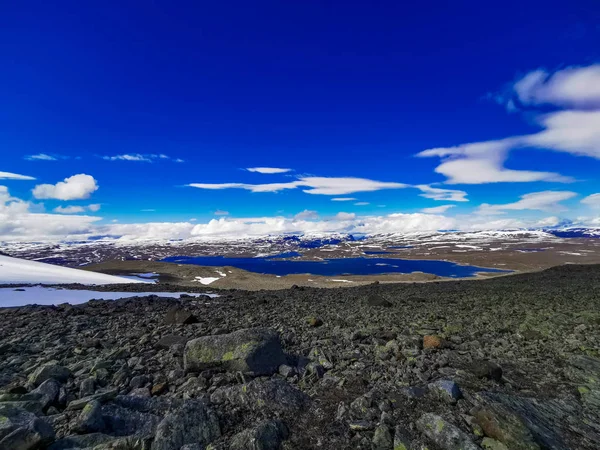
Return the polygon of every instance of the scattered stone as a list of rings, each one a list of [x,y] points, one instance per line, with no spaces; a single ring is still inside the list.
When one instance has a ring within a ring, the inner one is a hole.
[[[349,428],[354,431],[364,431],[371,430],[374,428],[373,424],[367,421],[361,420],[356,420],[358,421],[353,421],[349,422]]]
[[[312,327],[318,327],[322,325],[323,325],[323,321],[319,318],[315,317],[310,317],[307,321],[308,325]]]
[[[51,405],[57,401],[59,394],[61,385],[54,379],[52,378],[45,381],[32,391],[32,394],[40,395],[40,401],[42,405],[42,409],[45,410]]]
[[[69,402],[66,409],[69,411],[76,410],[80,410],[84,408],[89,403],[95,400],[99,401],[101,403],[114,399],[118,393],[118,389],[102,392],[96,393],[96,394]]]
[[[440,337],[433,335],[425,335],[423,338],[423,348],[426,349],[436,349],[441,347],[442,345],[442,340]]]
[[[419,430],[443,450],[479,450],[479,446],[473,443],[469,436],[457,427],[439,416],[431,413],[426,413],[417,420],[416,425]]]
[[[278,370],[279,374],[286,378],[290,378],[296,375],[297,371],[295,367],[290,366],[286,364],[283,364],[279,366]]]
[[[96,383],[94,378],[90,377],[83,380],[80,384],[79,396],[80,398],[90,396],[94,394],[95,392],[95,385]]]
[[[176,335],[165,335],[157,342],[156,347],[160,349],[169,349],[174,346],[179,345],[184,345],[188,342],[188,338],[182,336]]]
[[[156,396],[161,395],[168,391],[168,383],[164,382],[166,383],[160,383],[153,385],[152,389],[151,390],[151,394],[152,396]]]
[[[256,375],[270,375],[277,371],[278,367],[287,361],[282,350],[278,333],[268,329],[256,328],[254,329],[246,329],[223,335],[206,336],[191,340],[185,345],[184,364],[187,371],[203,370],[211,367],[220,366],[232,371],[250,372]]]
[[[412,450],[411,440],[408,436],[408,434],[405,429],[401,426],[396,426],[394,433],[393,450]]]

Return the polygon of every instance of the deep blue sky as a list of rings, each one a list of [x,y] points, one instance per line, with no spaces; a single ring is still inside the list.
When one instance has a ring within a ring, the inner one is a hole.
[[[512,114],[488,97],[528,73],[541,67],[551,72],[571,66],[587,66],[600,62],[600,3],[596,0],[483,2],[479,1],[385,2],[278,1],[274,2],[156,2],[110,2],[4,2],[0,7],[0,170],[35,177],[38,181],[0,180],[15,197],[32,200],[31,190],[38,183],[55,183],[80,172],[94,176],[100,188],[88,199],[77,201],[44,200],[47,211],[57,206],[101,204],[104,220],[135,221],[209,219],[216,210],[227,210],[232,217],[295,214],[307,208],[326,215],[344,211],[360,214],[410,212],[447,203],[421,197],[416,189],[404,189],[340,195],[371,203],[365,206],[330,201],[330,196],[304,194],[298,189],[274,193],[254,193],[243,190],[204,190],[183,186],[189,183],[264,183],[293,181],[297,175],[356,177],[411,184],[443,183],[447,177],[434,171],[440,159],[413,157],[422,150],[538,132],[529,108]],[[457,204],[449,213],[467,212],[483,203],[512,203],[527,193],[550,190],[574,190],[580,196],[569,201],[574,205],[584,196],[599,192],[600,160],[537,150],[514,150],[505,164],[511,168],[560,173],[581,180],[571,184],[547,182],[442,185],[436,187],[465,190],[470,201]],[[171,158],[148,162],[103,160],[102,156],[163,153]],[[281,176],[251,173],[241,169],[258,166],[291,168],[295,171]],[[51,154],[56,161],[26,160],[27,155]]]

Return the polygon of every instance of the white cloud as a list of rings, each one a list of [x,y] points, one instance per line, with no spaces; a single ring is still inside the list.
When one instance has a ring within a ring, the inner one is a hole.
[[[294,189],[300,187],[304,187],[303,192],[311,194],[328,195],[340,195],[381,190],[384,189],[397,189],[410,187],[404,183],[384,182],[362,178],[346,177],[337,178],[331,177],[302,177],[295,181],[284,183],[255,184],[235,183],[220,183],[216,184],[204,183],[194,183],[188,184],[188,186],[202,189],[209,189],[214,190],[235,188],[248,190],[254,192],[276,192],[287,189]]]
[[[356,198],[348,197],[339,197],[335,198],[331,198],[331,201],[336,201],[340,202],[349,201],[353,201],[357,200]]]
[[[581,200],[581,203],[593,208],[600,208],[600,193],[596,193],[586,197]]]
[[[288,168],[283,168],[261,167],[255,167],[253,168],[247,168],[246,170],[250,172],[254,172],[264,174],[275,174],[286,173],[292,171],[292,169]]]
[[[88,235],[94,231],[93,224],[102,218],[82,215],[70,215],[38,213],[32,211],[35,205],[11,196],[6,186],[0,186],[0,240],[11,241],[28,241],[37,240],[44,241],[68,238],[70,236]]]
[[[224,210],[217,210],[213,213],[216,215],[220,216],[224,216],[229,215],[229,212]]]
[[[336,220],[343,220],[341,221],[347,220],[351,220],[356,218],[356,214],[354,213],[339,212],[335,217]]]
[[[294,218],[296,220],[315,220],[319,218],[317,211],[314,211],[305,209],[305,210],[295,215]]]
[[[37,185],[33,190],[33,194],[35,198],[40,199],[76,200],[89,198],[91,194],[97,190],[98,186],[95,179],[91,176],[86,174],[78,174],[67,178],[63,181],[56,184],[57,185],[45,184]]]
[[[366,206],[370,204],[369,202],[358,202],[353,204],[356,206]]]
[[[571,67],[551,73],[541,69],[529,73],[515,83],[513,89],[521,103],[529,105],[551,104],[570,107],[600,106],[600,63],[585,67]]]
[[[53,211],[59,214],[77,214],[82,213],[87,211],[96,212],[101,209],[101,204],[89,204],[91,205],[83,206],[75,205],[63,207],[61,206],[56,207]]]
[[[425,150],[416,155],[422,157],[441,157],[441,163],[434,171],[446,176],[448,184],[477,184],[503,182],[533,182],[537,181],[560,182],[571,182],[573,178],[551,172],[509,169],[504,166],[510,151],[515,149],[530,148],[560,152],[600,159],[600,75],[600,65],[596,64],[592,66],[566,69],[550,74],[541,70],[530,73],[515,83],[510,89],[517,97],[521,104],[534,106],[548,103],[570,108],[540,115],[536,119],[542,130],[532,134],[508,137],[503,139],[462,144],[454,147],[436,148]],[[506,96],[500,95],[501,99],[505,100]],[[510,99],[512,106],[514,101]]]
[[[564,211],[565,207],[559,203],[577,196],[577,193],[568,191],[544,191],[526,194],[521,196],[519,201],[513,203],[492,205],[488,204],[482,204],[477,211],[481,214],[501,214],[506,211],[511,210],[527,210],[550,211]]]
[[[178,163],[184,162],[184,160],[179,158],[174,159],[167,155],[163,154],[146,154],[135,153],[131,154],[123,154],[111,156],[102,156],[101,158],[105,160],[112,161],[123,161],[146,162],[152,162],[156,160],[171,160]]]
[[[24,159],[32,161],[34,160],[55,161],[58,159],[54,156],[42,153],[39,154],[31,155],[26,156]]]
[[[449,201],[464,202],[468,201],[466,192],[461,190],[435,188],[428,185],[418,185],[414,187],[419,189],[423,192],[420,196],[431,199],[441,201]]]
[[[0,179],[21,180],[35,180],[35,178],[34,177],[17,174],[8,172],[1,172],[0,170]]]
[[[435,207],[427,208],[422,209],[421,212],[427,214],[441,214],[445,213],[448,209],[455,207],[457,205],[443,205]]]

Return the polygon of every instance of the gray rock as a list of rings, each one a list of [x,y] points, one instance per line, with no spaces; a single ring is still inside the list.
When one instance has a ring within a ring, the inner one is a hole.
[[[62,383],[66,382],[71,375],[70,370],[64,367],[59,365],[55,362],[50,362],[43,365],[34,371],[29,377],[29,381],[36,386],[38,386],[48,379],[52,378]]]
[[[102,413],[102,408],[100,402],[96,400],[93,400],[84,407],[79,416],[73,429],[77,433],[83,434],[104,431],[105,427],[105,422]]]
[[[367,298],[367,303],[369,306],[382,307],[391,307],[392,303],[382,297],[381,295],[377,294],[373,294]]]
[[[35,414],[20,408],[10,405],[4,403],[0,403],[0,440],[14,431],[19,428],[26,427],[36,418]]]
[[[90,433],[92,434],[80,435],[73,435],[67,436],[54,442],[48,449],[49,450],[85,449],[92,448],[96,449],[99,446],[106,443],[114,442],[115,437],[100,433]]]
[[[177,335],[165,335],[157,342],[156,347],[160,349],[168,349],[173,346],[178,345],[185,345],[189,339],[185,337]]]
[[[89,396],[94,394],[95,392],[95,379],[91,377],[88,378],[83,380],[80,384],[79,396],[80,398]]]
[[[394,434],[394,441],[393,450],[410,450],[412,449],[410,437],[409,439],[408,434],[404,428],[400,426],[396,426]]]
[[[25,427],[21,427],[4,437],[0,442],[0,450],[32,450],[45,447],[52,443],[55,438],[55,434],[53,428],[45,421],[39,418],[36,418]]]
[[[255,427],[241,432],[235,435],[231,440],[229,449],[233,450],[276,450],[280,449],[281,443],[288,438],[289,433],[287,427],[280,421],[275,420],[271,421],[266,421],[261,423]]]
[[[40,395],[40,401],[42,404],[42,409],[45,410],[52,404],[54,404],[58,399],[59,394],[60,390],[60,385],[56,380],[51,378],[45,381],[36,388],[32,393]]]
[[[264,381],[257,379],[245,385],[241,386],[235,386],[217,389],[211,396],[211,402],[218,403],[229,402],[233,404],[254,408],[258,407],[266,411],[281,413],[294,413],[302,410],[310,403],[310,399],[306,394],[287,382],[281,379],[271,379]]]
[[[66,409],[70,411],[73,410],[80,410],[84,408],[87,404],[95,400],[100,401],[98,402],[103,403],[112,399],[115,398],[119,391],[115,389],[116,390],[111,390],[97,393],[93,395],[72,401],[68,404]]]
[[[446,402],[452,404],[456,403],[462,397],[462,393],[458,385],[454,381],[450,380],[438,380],[432,383],[428,384],[429,392]]]
[[[218,418],[215,414],[204,402],[195,400],[186,400],[182,407],[166,415],[158,426],[152,446],[152,450],[178,450],[184,445],[197,443],[206,446],[221,436]]]
[[[129,384],[129,387],[133,389],[140,388],[145,386],[150,382],[149,378],[145,375],[140,375],[132,378]]]
[[[379,425],[375,430],[372,443],[372,450],[394,450],[394,440],[389,428],[385,425]]]
[[[479,446],[473,443],[469,436],[457,427],[439,416],[431,413],[426,413],[419,418],[416,423],[417,428],[427,437],[443,450],[480,450]]]
[[[256,328],[254,329],[246,329],[223,335],[206,336],[189,341],[185,346],[184,364],[187,371],[197,371],[212,367],[221,366],[232,371],[250,372],[256,375],[270,375],[277,371],[278,367],[287,361],[282,350],[278,333],[268,329]]]

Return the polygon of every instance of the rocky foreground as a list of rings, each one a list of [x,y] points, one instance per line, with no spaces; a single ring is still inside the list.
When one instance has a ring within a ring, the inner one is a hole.
[[[81,306],[31,307],[0,309],[0,450],[54,449],[149,449],[153,450],[284,449],[470,450],[475,449],[597,449],[600,445],[600,274],[599,266],[566,266],[541,272],[487,280],[399,285],[377,285],[340,289],[301,288],[265,292],[223,291],[220,298],[166,300],[152,296],[114,301],[95,300]]]

